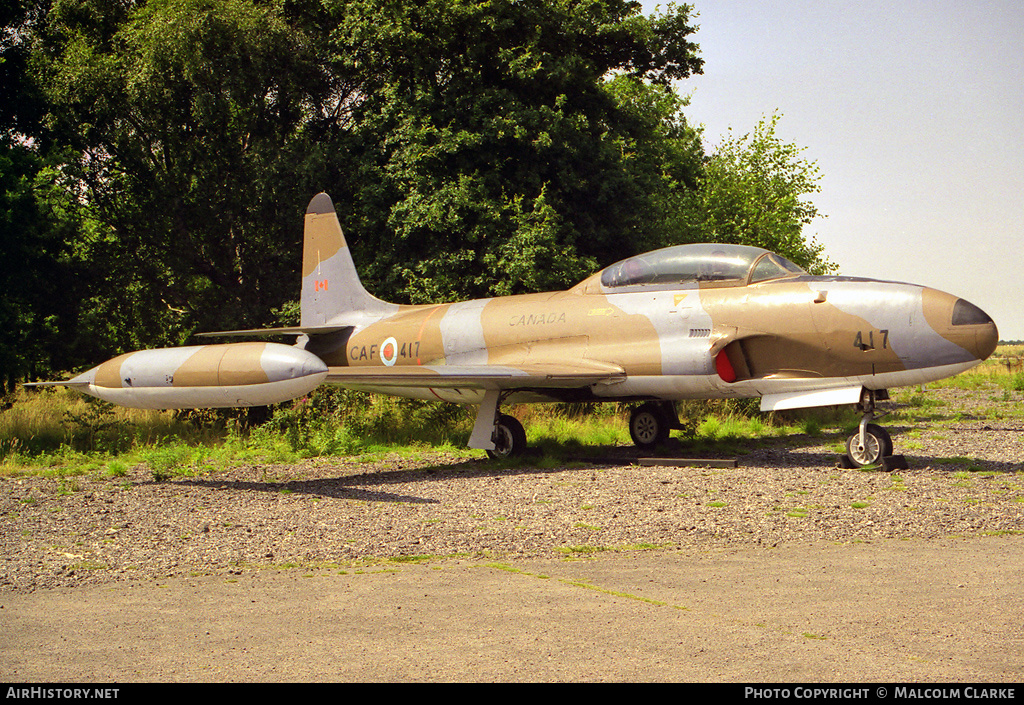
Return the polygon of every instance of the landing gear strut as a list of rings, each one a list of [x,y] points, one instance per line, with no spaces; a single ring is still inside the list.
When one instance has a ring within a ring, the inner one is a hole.
[[[849,437],[846,443],[847,458],[853,467],[863,467],[880,464],[886,469],[893,469],[886,464],[886,459],[893,456],[893,444],[890,436],[884,428],[871,422],[885,414],[876,410],[876,400],[889,398],[887,392],[864,389],[857,407],[862,416],[858,432]]]
[[[500,404],[510,393],[497,390],[488,390],[479,408],[469,443],[469,447],[485,450],[491,459],[501,459],[521,455],[526,449],[526,434],[522,424],[512,416],[500,413]]]

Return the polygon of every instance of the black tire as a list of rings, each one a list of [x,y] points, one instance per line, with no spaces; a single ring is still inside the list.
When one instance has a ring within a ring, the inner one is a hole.
[[[496,425],[495,449],[486,451],[489,457],[493,459],[502,459],[519,456],[525,451],[527,444],[525,430],[520,422],[512,416],[503,414],[498,417]]]
[[[846,446],[848,457],[855,467],[864,467],[881,463],[883,458],[893,454],[893,446],[891,438],[885,429],[875,424],[867,424],[865,438],[866,442],[864,447],[860,448],[860,435],[859,431],[848,438]]]
[[[653,448],[663,443],[668,439],[670,430],[668,418],[660,407],[652,402],[647,402],[633,410],[630,417],[629,426],[630,435],[635,445],[640,448],[647,449]]]

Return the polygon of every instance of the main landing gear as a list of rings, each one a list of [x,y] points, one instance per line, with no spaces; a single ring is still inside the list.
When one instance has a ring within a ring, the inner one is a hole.
[[[521,455],[527,448],[526,433],[521,423],[512,416],[500,413],[500,404],[510,393],[497,390],[488,390],[479,408],[473,430],[469,442],[469,447],[485,450],[491,459],[503,459]]]
[[[876,400],[888,399],[888,394],[884,389],[879,391],[864,389],[857,407],[862,416],[858,431],[847,439],[846,446],[847,453],[843,458],[843,465],[849,467],[863,467],[880,464],[885,471],[897,468],[906,468],[906,462],[903,456],[894,456],[892,439],[883,427],[871,422],[885,414],[876,410]]]
[[[512,416],[500,413],[500,404],[507,395],[499,392],[487,392],[481,405],[470,441],[470,448],[484,448],[491,459],[502,459],[521,455],[527,448],[526,434],[522,424]],[[662,444],[668,439],[670,431],[681,427],[676,412],[674,403],[669,401],[650,401],[642,404],[631,412],[629,424],[631,438],[637,447],[648,450]]]
[[[492,439],[495,445],[494,449],[487,449],[486,452],[491,459],[502,459],[520,455],[525,451],[527,444],[525,429],[517,419],[507,414],[499,414],[495,423]]]
[[[629,422],[630,436],[637,447],[647,450],[662,444],[667,440],[671,429],[680,427],[674,403],[666,401],[656,402],[650,401],[642,404],[632,411]]]

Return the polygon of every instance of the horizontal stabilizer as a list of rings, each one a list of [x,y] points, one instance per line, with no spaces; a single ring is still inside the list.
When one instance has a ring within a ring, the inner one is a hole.
[[[267,328],[234,330],[196,333],[194,337],[251,337],[281,335],[306,335],[313,336],[330,334],[342,331],[353,326],[337,325],[339,326],[323,326]]]
[[[603,382],[619,381],[626,377],[621,368],[600,366],[543,364],[515,366],[487,365],[453,365],[378,367],[330,367],[325,383],[347,386],[410,388],[460,388],[493,389],[556,388],[565,389],[580,388]]]

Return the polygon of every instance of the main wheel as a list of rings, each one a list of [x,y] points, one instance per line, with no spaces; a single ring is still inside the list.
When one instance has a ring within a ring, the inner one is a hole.
[[[525,431],[521,423],[512,416],[503,414],[498,417],[496,425],[495,450],[487,450],[488,456],[493,459],[502,459],[517,456],[523,453],[527,444]]]
[[[865,443],[861,447],[859,431],[848,438],[846,446],[848,456],[855,466],[863,467],[880,463],[883,457],[892,455],[893,447],[891,438],[885,429],[875,424],[867,424],[865,431]]]
[[[652,402],[647,402],[632,411],[630,418],[629,427],[631,438],[636,446],[646,449],[652,448],[668,440],[670,430],[668,419],[660,407]]]

